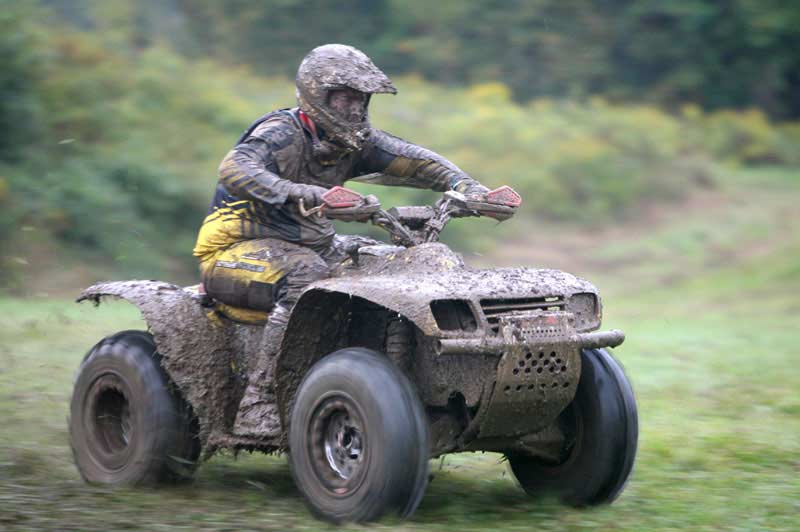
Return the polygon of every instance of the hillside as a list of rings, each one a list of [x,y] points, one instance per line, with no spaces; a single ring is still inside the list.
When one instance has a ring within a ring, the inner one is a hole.
[[[191,283],[195,276],[191,248],[214,186],[217,163],[250,121],[268,110],[293,105],[293,85],[284,78],[263,78],[246,69],[205,60],[187,58],[158,42],[128,52],[107,44],[107,37],[65,28],[57,33],[46,32],[46,13],[40,19],[10,8],[0,15],[0,26],[14,30],[0,32],[0,48],[10,52],[4,58],[0,123],[7,124],[0,136],[0,283],[5,291],[19,294],[66,293],[81,285],[104,278],[145,277]],[[411,76],[396,79],[401,94],[374,98],[372,124],[443,153],[490,187],[508,183],[524,195],[524,205],[514,223],[497,226],[479,221],[480,237],[463,222],[448,228],[444,238],[460,250],[484,252],[528,226],[554,222],[594,227],[643,216],[643,206],[684,202],[693,190],[724,187],[728,168],[738,165],[800,165],[796,144],[800,134],[797,126],[771,123],[760,111],[706,113],[689,105],[675,115],[644,105],[614,105],[596,97],[583,103],[541,99],[527,104],[516,103],[502,83],[483,83],[464,88],[445,88]],[[431,202],[437,196],[421,191],[372,188],[386,205]]]

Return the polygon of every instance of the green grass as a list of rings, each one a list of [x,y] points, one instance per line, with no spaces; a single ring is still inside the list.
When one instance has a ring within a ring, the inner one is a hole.
[[[594,509],[569,509],[550,499],[529,499],[515,484],[499,454],[453,454],[431,464],[434,477],[418,512],[409,522],[387,517],[371,529],[465,531],[470,530],[796,530],[800,511],[800,376],[796,335],[800,321],[800,216],[788,208],[800,195],[797,173],[743,175],[738,187],[722,193],[724,201],[712,211],[691,211],[668,224],[651,227],[645,238],[633,238],[604,247],[595,269],[585,272],[605,293],[605,326],[625,329],[629,339],[616,351],[634,385],[640,411],[640,450],[630,484],[615,505]],[[310,516],[293,484],[285,458],[255,455],[217,456],[201,467],[192,485],[154,490],[109,489],[84,485],[73,465],[68,444],[66,420],[71,383],[83,353],[100,337],[124,328],[141,327],[136,311],[121,302],[95,309],[66,300],[0,299],[0,530],[251,530],[315,530],[331,528]]]

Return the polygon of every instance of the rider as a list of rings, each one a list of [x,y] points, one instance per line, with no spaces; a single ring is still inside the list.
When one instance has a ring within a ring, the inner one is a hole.
[[[368,120],[368,105],[372,94],[397,92],[390,79],[361,51],[346,45],[330,44],[314,48],[301,62],[295,83],[298,107],[271,112],[255,122],[221,162],[215,196],[198,236],[193,255],[199,258],[201,274],[207,293],[224,304],[270,312],[265,326],[260,357],[250,375],[248,387],[241,402],[233,433],[249,438],[277,435],[280,429],[272,384],[272,368],[291,309],[306,285],[325,276],[337,256],[332,222],[324,217],[302,216],[299,205],[301,200],[307,210],[322,203],[321,195],[332,187],[359,176],[380,173],[363,179],[373,183],[431,189],[438,191],[455,190],[469,195],[482,194],[489,190],[440,155],[371,127]]]

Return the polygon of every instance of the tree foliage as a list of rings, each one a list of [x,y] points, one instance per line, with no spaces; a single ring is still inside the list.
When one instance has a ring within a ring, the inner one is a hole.
[[[263,75],[293,75],[300,59],[313,47],[326,42],[346,42],[365,49],[387,71],[394,74],[418,73],[433,81],[459,85],[499,80],[509,86],[518,102],[540,97],[573,98],[600,95],[614,102],[647,102],[674,107],[691,102],[708,109],[758,107],[779,118],[800,118],[800,3],[782,0],[600,0],[591,3],[575,0],[465,0],[457,2],[431,2],[427,0],[351,0],[337,3],[320,0],[180,0],[165,4],[150,0],[131,4],[131,19],[141,31],[163,32],[185,52],[200,56],[212,56],[227,62],[250,64]],[[172,21],[168,32],[163,21]]]
[[[33,6],[26,2],[14,5],[4,5],[0,12],[0,160],[17,160],[24,145],[36,137],[41,112],[41,108],[34,96],[36,84],[40,82],[41,53],[39,49],[40,39],[24,14],[31,13]]]
[[[178,52],[180,42],[189,43],[188,32],[162,33],[176,27],[176,13],[199,0],[167,2],[156,8],[157,20],[142,16],[139,3],[51,0],[57,19],[29,0],[0,11],[0,201],[0,276],[8,277],[27,263],[26,252],[58,257],[64,263],[100,265],[109,276],[170,277],[195,270],[191,249],[214,187],[217,165],[244,128],[265,111],[294,105],[293,83],[283,75],[264,77],[220,57],[237,55],[238,34],[219,21],[235,26],[236,17],[223,18],[216,3],[204,4],[210,25],[230,41],[209,39],[208,49],[194,48],[189,56]],[[620,104],[609,98],[540,98],[524,103],[515,98],[511,80],[474,83],[457,88],[434,84],[417,75],[400,75],[396,79],[400,95],[375,97],[370,109],[373,125],[440,152],[490,187],[510,183],[525,197],[520,218],[544,217],[586,224],[633,215],[645,203],[683,196],[691,187],[714,184],[717,164],[800,164],[797,125],[777,125],[758,109],[708,111],[695,104],[681,106],[670,114],[651,104]],[[382,188],[375,191],[385,205],[430,203],[436,196],[420,190]],[[459,248],[480,246],[473,225],[486,222],[474,221],[449,226],[445,237]],[[462,19],[472,4],[432,4],[430,21]],[[310,43],[287,40],[281,58],[292,69]],[[391,57],[397,43],[390,31],[376,47]],[[262,8],[240,0],[241,15],[256,19]],[[280,13],[289,17],[280,22],[289,26],[297,0],[286,0]],[[72,22],[57,32],[49,31],[58,19]],[[384,12],[395,13],[396,5],[387,1]],[[507,223],[485,239],[507,230]],[[394,24],[412,24],[404,18]]]

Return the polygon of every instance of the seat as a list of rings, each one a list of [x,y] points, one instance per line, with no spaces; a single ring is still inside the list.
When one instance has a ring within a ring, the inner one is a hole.
[[[229,305],[216,300],[206,293],[202,283],[185,287],[184,290],[192,294],[202,306],[214,311],[218,314],[235,322],[252,325],[263,325],[267,320],[270,313],[266,311],[251,309]]]

